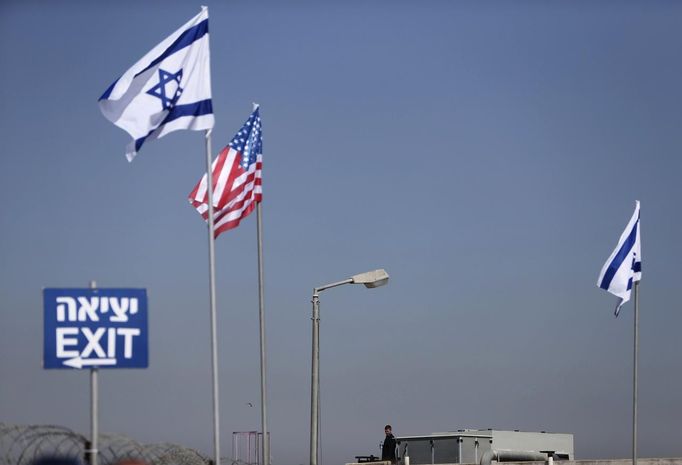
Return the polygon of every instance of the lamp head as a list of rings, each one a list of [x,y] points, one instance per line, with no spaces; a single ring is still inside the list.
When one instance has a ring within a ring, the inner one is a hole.
[[[352,276],[351,278],[353,284],[362,284],[369,288],[375,288],[387,284],[389,277],[388,273],[383,269],[379,269],[377,270],[371,271]]]

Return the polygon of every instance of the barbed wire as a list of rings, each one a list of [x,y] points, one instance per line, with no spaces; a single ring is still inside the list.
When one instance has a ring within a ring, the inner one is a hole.
[[[0,465],[30,465],[36,460],[42,457],[65,457],[78,459],[81,463],[85,463],[85,456],[89,446],[88,440],[82,435],[62,426],[54,425],[13,425],[0,422]],[[137,460],[152,465],[208,465],[213,462],[196,450],[170,443],[143,444],[123,435],[115,434],[101,434],[99,438],[99,464],[104,465],[112,465],[124,460]],[[240,465],[239,463],[223,459],[221,464]]]

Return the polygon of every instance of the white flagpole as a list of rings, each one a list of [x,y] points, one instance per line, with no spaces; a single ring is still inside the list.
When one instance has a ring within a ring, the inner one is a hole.
[[[638,338],[639,324],[639,281],[634,282],[634,352],[633,375],[633,433],[632,456],[633,465],[637,465],[637,426],[638,382],[638,362],[639,342]]]
[[[206,131],[206,149],[208,208],[208,230],[209,252],[209,283],[211,342],[212,368],[213,402],[213,424],[214,446],[214,465],[220,465],[220,433],[219,418],[218,359],[217,348],[216,311],[215,270],[214,231],[213,194],[212,167],[211,129]]]
[[[257,232],[259,295],[259,312],[260,334],[260,358],[261,380],[261,425],[263,438],[261,450],[262,454],[262,460],[261,465],[270,465],[270,451],[267,424],[267,394],[266,371],[266,355],[265,332],[264,303],[264,288],[263,265],[262,240],[262,217],[261,202],[257,202]]]
[[[256,208],[257,220],[257,244],[258,266],[259,300],[259,317],[260,339],[261,398],[261,429],[263,437],[261,448],[261,455],[262,461],[259,465],[270,465],[270,445],[268,436],[267,421],[267,393],[266,370],[267,365],[266,360],[265,326],[264,307],[264,277],[263,264],[262,241],[262,211],[261,202],[257,202]],[[253,102],[253,112],[260,106],[257,103]]]

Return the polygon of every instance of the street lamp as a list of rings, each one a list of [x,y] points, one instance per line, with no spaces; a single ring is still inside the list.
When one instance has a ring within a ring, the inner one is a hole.
[[[380,269],[355,275],[345,280],[329,284],[314,288],[312,299],[312,357],[311,380],[311,402],[310,433],[310,465],[318,465],[318,445],[319,441],[318,437],[319,429],[318,421],[319,417],[319,323],[320,319],[319,314],[319,292],[331,288],[347,284],[362,284],[368,288],[375,288],[384,285],[388,282],[389,276],[387,272],[383,269]]]

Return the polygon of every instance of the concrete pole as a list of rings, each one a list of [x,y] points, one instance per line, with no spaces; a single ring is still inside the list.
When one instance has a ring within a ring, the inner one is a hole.
[[[319,459],[319,417],[320,413],[319,364],[319,292],[328,289],[346,284],[357,283],[363,284],[367,287],[376,287],[385,284],[388,279],[388,274],[383,270],[375,270],[377,271],[365,273],[340,281],[314,288],[312,300],[313,307],[312,322],[312,353],[311,376],[311,403],[310,434],[310,465],[318,465]],[[367,275],[374,280],[370,282]]]
[[[311,375],[311,406],[310,429],[310,465],[318,465],[318,439],[319,395],[319,319],[319,296],[316,288],[312,298],[312,352]]]

